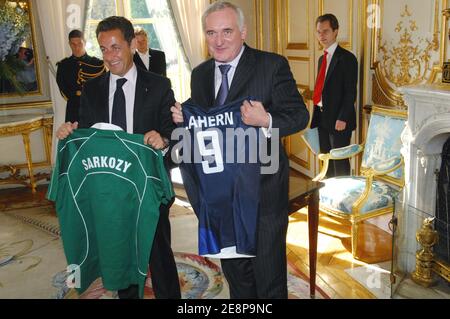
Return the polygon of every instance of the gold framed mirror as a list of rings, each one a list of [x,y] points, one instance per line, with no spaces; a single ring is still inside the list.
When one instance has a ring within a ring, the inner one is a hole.
[[[0,0],[0,41],[2,45],[0,49],[0,109],[19,107],[23,107],[27,104],[50,100],[48,77],[48,69],[46,65],[45,53],[37,15],[37,11],[34,5],[34,0]]]

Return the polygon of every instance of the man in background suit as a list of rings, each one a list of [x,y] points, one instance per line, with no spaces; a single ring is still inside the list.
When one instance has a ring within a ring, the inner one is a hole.
[[[147,70],[161,75],[166,76],[166,62],[165,53],[162,51],[156,50],[149,48],[148,42],[148,38],[147,34],[145,30],[139,27],[135,28],[135,34],[137,45],[137,49],[134,55],[134,63],[138,66]]]
[[[74,122],[78,121],[79,117],[80,99],[83,86],[86,81],[92,78],[94,78],[104,73],[105,69],[103,61],[86,53],[84,34],[79,30],[72,30],[68,36],[69,44],[73,55],[62,60],[57,63],[58,68],[57,69],[56,80],[61,94],[67,102],[66,108],[65,121]]]
[[[320,147],[321,153],[329,153],[330,149],[344,147],[349,145],[351,140],[352,132],[356,127],[356,119],[355,104],[357,93],[357,79],[358,65],[356,57],[350,52],[340,47],[336,41],[339,29],[338,19],[333,14],[325,14],[317,18],[316,23],[317,38],[324,49],[324,54],[319,60],[319,70],[314,91],[313,101],[315,106],[311,126],[311,128],[318,127]],[[327,177],[350,175],[350,163],[348,159],[343,160],[334,160],[330,161]]]
[[[124,18],[112,16],[101,21],[97,27],[96,33],[105,64],[110,71],[95,79],[86,83],[81,98],[80,119],[79,123],[65,123],[57,130],[57,138],[64,139],[76,128],[87,128],[98,122],[115,123],[114,98],[120,82],[125,81],[121,88],[125,97],[125,120],[122,116],[123,126],[118,124],[129,133],[144,134],[144,143],[156,149],[163,149],[167,147],[174,126],[169,108],[175,103],[174,95],[169,80],[159,75],[137,68],[133,62],[133,53],[136,46],[136,40],[131,22]],[[170,205],[160,206],[160,215],[152,248],[149,264],[152,277],[152,283],[156,298],[171,299],[179,299],[181,296],[176,265],[171,247],[171,238],[169,218],[169,211]],[[138,285],[133,285],[125,289],[119,291],[119,298],[138,298]]]
[[[212,107],[218,93],[222,77],[219,66],[226,64],[230,66],[228,73],[229,92],[223,104],[248,96],[254,97],[255,101],[245,101],[241,107],[242,120],[247,125],[265,128],[269,136],[272,130],[278,129],[280,137],[287,136],[305,128],[309,120],[308,112],[301,96],[298,91],[287,61],[284,57],[274,54],[253,49],[244,44],[247,32],[242,10],[229,2],[214,2],[204,13],[202,19],[206,39],[210,54],[213,58],[201,64],[193,70],[191,80],[191,96],[195,104],[206,107]],[[287,279],[286,236],[288,224],[288,191],[289,163],[281,142],[279,148],[271,152],[279,152],[279,170],[273,174],[261,175],[260,206],[257,228],[257,240],[256,257],[245,258],[221,259],[222,270],[230,286],[230,298],[287,298]],[[174,122],[178,123],[183,122],[181,106],[178,102],[172,109]]]

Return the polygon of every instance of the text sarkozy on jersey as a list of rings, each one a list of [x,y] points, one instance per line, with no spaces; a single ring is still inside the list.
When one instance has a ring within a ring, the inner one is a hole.
[[[228,128],[224,129],[214,128],[196,128],[188,129],[184,127],[180,127],[173,131],[171,138],[177,144],[172,148],[171,157],[173,162],[177,164],[188,163],[201,164],[205,174],[209,174],[220,173],[224,171],[224,165],[237,164],[261,164],[261,174],[275,174],[279,168],[279,149],[280,145],[279,132],[278,128],[273,128],[269,138],[261,128],[250,127],[246,128]]]

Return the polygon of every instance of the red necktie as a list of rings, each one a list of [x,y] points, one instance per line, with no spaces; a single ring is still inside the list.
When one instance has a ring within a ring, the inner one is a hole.
[[[313,100],[314,105],[317,105],[321,100],[325,77],[326,73],[327,61],[327,56],[328,52],[324,50],[324,54],[319,72],[314,89]]]

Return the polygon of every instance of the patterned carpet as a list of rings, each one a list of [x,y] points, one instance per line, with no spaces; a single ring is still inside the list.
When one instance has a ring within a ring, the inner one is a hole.
[[[100,280],[95,281],[87,291],[81,296],[66,286],[66,263],[61,242],[58,221],[52,205],[46,205],[40,200],[38,207],[10,209],[6,211],[0,211],[0,298],[30,298],[34,299],[87,298],[115,298],[114,293],[105,291]],[[183,298],[190,299],[228,298],[227,286],[216,260],[209,260],[191,253],[175,252]],[[309,299],[309,286],[308,277],[289,264],[288,283],[289,299]],[[189,209],[177,203],[170,212],[174,223],[179,216],[180,223],[185,223],[185,219],[196,218]],[[154,297],[150,279],[148,278],[145,291],[145,298],[150,299]],[[325,294],[319,291],[317,298],[328,298]]]

